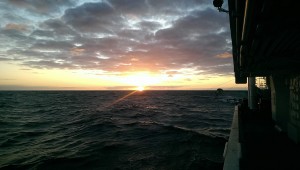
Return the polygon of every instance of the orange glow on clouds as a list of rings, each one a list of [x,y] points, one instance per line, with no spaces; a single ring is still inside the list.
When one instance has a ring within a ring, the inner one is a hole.
[[[0,74],[0,90],[19,89],[26,89],[39,90],[47,89],[90,90],[164,90],[193,90],[210,89],[214,90],[218,88],[229,89],[246,89],[246,85],[235,85],[233,76],[213,76],[209,77],[205,75],[189,75],[181,73],[173,74],[171,77],[168,73],[146,72],[128,72],[124,73],[120,72],[116,73],[108,73],[95,70],[62,70],[54,69],[50,70],[30,69],[25,69],[19,66],[10,64],[0,63],[0,71],[6,74]]]
[[[147,86],[156,85],[163,82],[163,77],[159,75],[149,74],[151,73],[145,72],[140,72],[136,73],[133,73],[123,77],[122,83],[124,83],[130,85],[139,87],[143,87]]]

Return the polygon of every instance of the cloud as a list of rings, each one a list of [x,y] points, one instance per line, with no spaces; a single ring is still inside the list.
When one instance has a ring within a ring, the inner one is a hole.
[[[0,81],[12,81],[17,79],[2,78],[1,78]]]
[[[229,75],[233,74],[232,69],[233,68],[232,63],[224,63],[226,64],[222,64],[208,67],[205,68],[206,72],[210,74],[221,75]]]
[[[22,31],[20,32],[24,31],[27,31],[27,26],[22,24],[8,23],[10,24],[6,24],[4,28],[6,30],[11,30]]]
[[[138,17],[145,14],[149,12],[149,9],[146,3],[146,0],[137,0],[139,1],[131,0],[112,0],[108,1],[116,11],[117,9],[121,14],[125,15],[129,15],[133,16]]]
[[[0,61],[9,61],[14,60],[10,58],[0,57]]]
[[[107,90],[125,90],[123,89],[128,90],[134,89],[137,87],[135,86],[111,86],[104,88]]]
[[[232,54],[228,52],[224,52],[224,53],[219,54],[215,57],[224,59],[231,58],[232,58]]]
[[[54,38],[54,33],[53,31],[39,30],[34,30],[31,34],[31,36],[36,38],[36,39],[40,38],[44,38],[42,37],[52,39],[53,36]]]
[[[97,32],[114,34],[114,30],[117,29],[122,26],[122,19],[120,15],[116,15],[115,10],[108,4],[103,2],[103,3],[99,2],[101,3],[86,3],[78,7],[69,9],[65,11],[63,18],[66,23],[71,26],[78,31],[83,32],[91,32],[95,33]]]
[[[71,6],[75,3],[69,0],[54,0],[56,1],[50,0],[7,0],[9,1],[7,2],[16,7],[23,8],[27,9],[40,14],[46,14],[50,12],[57,11],[61,10],[62,7],[67,6]]]
[[[44,61],[30,61],[24,62],[24,65],[29,66],[31,66],[33,68],[42,69],[46,68],[47,69],[51,69],[56,68],[60,69],[73,68],[75,69],[76,67],[71,64],[67,63],[63,63],[52,61],[42,60]]]
[[[179,90],[184,88],[184,86],[177,86],[173,85],[175,86],[147,86],[146,89],[149,90],[154,90],[158,89],[163,90]]]
[[[73,87],[55,87],[51,86],[53,87],[43,86],[23,86],[12,84],[10,85],[0,85],[0,90],[4,90],[2,91],[8,90],[6,91],[15,90],[69,90],[73,89],[74,90],[81,89],[83,88]]]
[[[6,2],[11,12],[17,14],[23,12],[24,16],[15,17],[1,26],[0,37],[5,44],[0,46],[0,50],[4,55],[0,60],[17,60],[22,65],[33,68],[48,69],[56,68],[61,69],[78,69],[101,70],[108,74],[124,72],[147,71],[166,74],[172,76],[176,74],[232,74],[232,67],[230,33],[227,15],[217,12],[207,1],[195,0],[137,0],[110,0],[94,2],[90,1],[57,1],[47,0],[43,1],[35,0],[12,0]],[[5,11],[6,16],[10,13]],[[194,70],[189,72],[188,68]]]

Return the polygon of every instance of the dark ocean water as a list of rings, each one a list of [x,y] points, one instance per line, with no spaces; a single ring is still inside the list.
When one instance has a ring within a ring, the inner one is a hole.
[[[8,92],[2,91],[0,95],[0,168],[7,169],[117,169],[175,169],[181,170],[188,169],[222,169],[222,157],[224,145],[229,135],[233,112],[234,104],[226,102],[225,98],[241,98],[246,97],[246,91],[226,91],[224,95],[218,99],[215,98],[214,91],[146,91],[133,93],[129,96],[130,91],[23,91]]]

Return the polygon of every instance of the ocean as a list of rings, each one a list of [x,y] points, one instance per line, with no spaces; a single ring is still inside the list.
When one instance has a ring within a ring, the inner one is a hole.
[[[0,169],[93,169],[116,170],[156,169],[163,170],[208,169],[222,169],[223,163],[223,152],[225,143],[229,136],[233,113],[235,104],[226,100],[232,98],[241,99],[247,96],[247,91],[224,91],[223,95],[216,98],[214,91],[80,91],[0,91]]]

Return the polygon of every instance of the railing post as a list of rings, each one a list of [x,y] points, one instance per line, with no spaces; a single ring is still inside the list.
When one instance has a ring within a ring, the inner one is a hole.
[[[256,93],[255,78],[256,77],[248,77],[248,105],[250,110],[254,110],[257,109]]]

